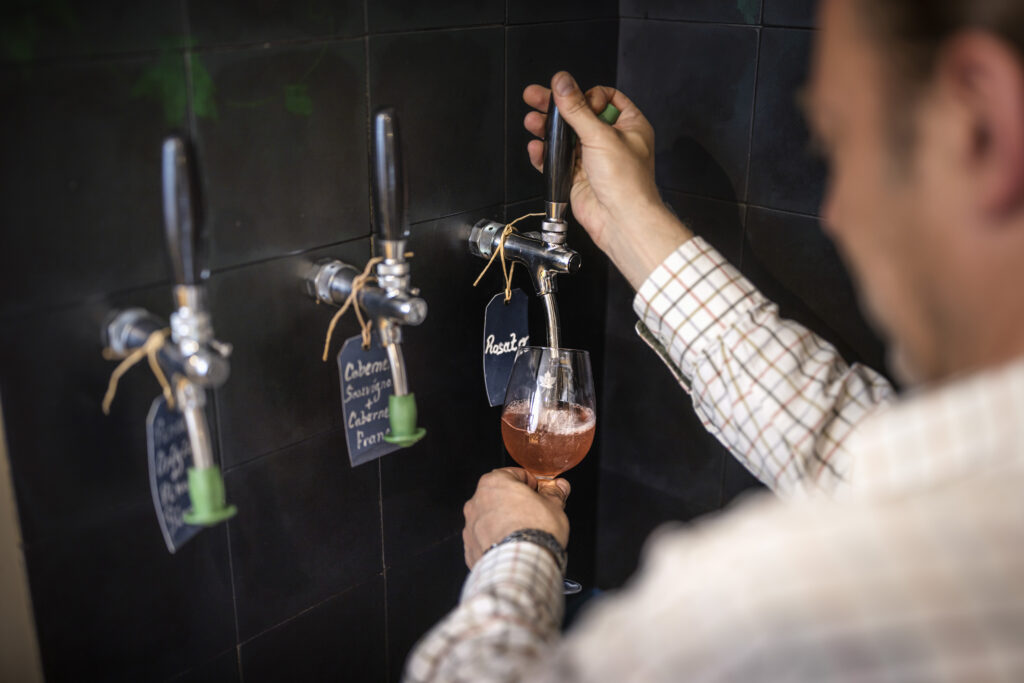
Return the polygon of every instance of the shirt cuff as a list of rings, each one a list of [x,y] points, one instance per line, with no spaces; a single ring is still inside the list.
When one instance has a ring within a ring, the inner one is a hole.
[[[486,595],[503,598],[514,603],[543,629],[557,628],[561,622],[564,603],[562,574],[551,552],[542,546],[528,541],[517,541],[498,546],[485,553],[471,572],[463,588],[460,603],[466,603],[479,596]]]
[[[671,254],[651,274],[638,291],[633,302],[635,312],[648,329],[661,341],[675,363],[687,377],[692,377],[697,363],[706,348],[734,325],[741,315],[767,302],[754,286],[719,253],[700,237],[693,237]]]

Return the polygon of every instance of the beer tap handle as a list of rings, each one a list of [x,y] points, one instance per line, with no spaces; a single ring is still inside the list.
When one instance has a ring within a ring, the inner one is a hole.
[[[378,239],[388,241],[406,241],[410,235],[406,216],[406,201],[398,122],[394,109],[389,107],[378,110],[374,116],[373,129],[373,161],[372,184],[373,188],[375,233]]]
[[[202,271],[199,232],[200,219],[199,194],[187,144],[181,137],[173,136],[166,138],[162,147],[162,175],[163,207],[167,246],[176,285],[193,286],[201,283]]]

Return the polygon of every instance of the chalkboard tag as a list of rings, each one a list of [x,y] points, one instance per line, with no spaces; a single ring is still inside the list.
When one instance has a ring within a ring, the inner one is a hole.
[[[169,408],[164,397],[160,395],[152,404],[146,422],[149,474],[152,497],[159,525],[169,552],[173,554],[193,537],[203,528],[184,523],[182,516],[191,506],[189,495],[187,473],[193,462],[191,445],[186,424],[182,414]]]
[[[358,335],[346,340],[337,357],[347,444],[350,461],[352,467],[374,460],[401,447],[387,442],[383,438],[389,427],[388,399],[394,389],[390,366],[386,352],[380,344],[378,334],[374,331],[369,350],[362,349],[362,337]]]
[[[503,404],[507,385],[512,369],[517,349],[527,346],[529,339],[528,316],[528,297],[519,289],[513,289],[509,302],[505,304],[503,292],[495,295],[486,307],[485,313],[483,343],[483,367],[486,389],[490,407]]]

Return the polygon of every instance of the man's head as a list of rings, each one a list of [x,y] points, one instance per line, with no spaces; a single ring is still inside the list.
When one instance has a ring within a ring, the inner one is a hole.
[[[1002,362],[1024,353],[1024,4],[1017,0],[824,0],[809,99],[810,119],[830,161],[831,175],[822,215],[825,223],[852,268],[867,311],[887,337],[894,354],[894,367],[911,380],[934,380]]]

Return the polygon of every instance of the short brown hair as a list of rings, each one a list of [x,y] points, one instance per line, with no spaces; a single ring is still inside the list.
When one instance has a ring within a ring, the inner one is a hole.
[[[964,31],[979,30],[1000,38],[1016,51],[1024,64],[1024,0],[858,0],[865,16],[869,33],[877,40],[887,61],[892,66],[889,90],[893,139],[898,146],[905,147],[913,141],[912,113],[918,97],[933,75],[942,48],[951,39]]]

